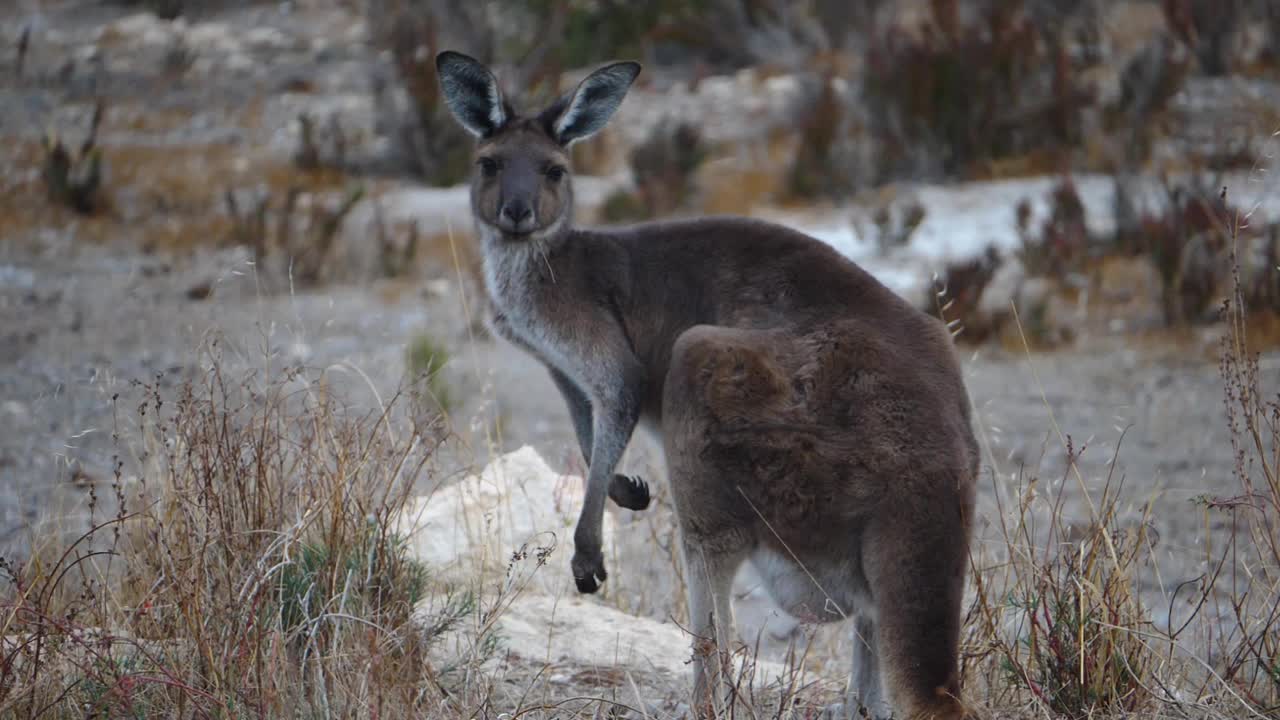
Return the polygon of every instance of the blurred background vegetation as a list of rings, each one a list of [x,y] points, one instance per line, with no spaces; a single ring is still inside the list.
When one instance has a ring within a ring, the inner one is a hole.
[[[1026,303],[1033,342],[1050,347],[1091,331],[1070,307],[1103,302],[1091,316],[1101,328],[1146,329],[1198,325],[1216,319],[1233,266],[1241,266],[1247,299],[1267,316],[1280,308],[1277,213],[1231,202],[1221,191],[1259,169],[1280,125],[1280,4],[1270,0],[659,0],[531,0],[522,3],[461,0],[297,0],[299,5],[339,8],[362,21],[358,33],[370,123],[362,140],[340,113],[298,114],[294,164],[301,175],[247,199],[228,192],[219,233],[268,261],[271,246],[286,248],[278,266],[299,259],[304,284],[344,276],[323,267],[342,251],[335,235],[364,190],[331,186],[389,175],[436,187],[458,186],[470,173],[471,142],[442,105],[433,59],[441,49],[463,50],[495,68],[512,103],[531,112],[567,90],[591,67],[615,58],[638,58],[646,68],[624,111],[601,137],[574,149],[577,173],[617,179],[606,197],[590,206],[597,221],[620,222],[694,213],[766,214],[801,209],[848,216],[855,242],[869,242],[885,260],[911,254],[914,234],[948,219],[914,198],[914,187],[1051,176],[1056,183],[1005,201],[1006,241],[969,237],[953,252],[929,259],[946,299],[924,304],[952,309],[968,340],[1007,339],[1008,301]],[[85,215],[99,209],[104,157],[95,142],[103,110],[99,97],[87,137],[78,148],[53,141],[43,150],[48,197]],[[191,73],[198,24],[226,7],[254,7],[254,1],[107,0],[194,27],[167,46],[160,63],[171,78]],[[378,258],[365,263],[398,277],[432,252],[432,237],[398,238],[378,216]],[[298,194],[326,188],[327,206],[293,222]],[[1111,180],[1105,207],[1085,200],[1099,177]],[[285,90],[317,94],[324,80],[305,79]],[[1280,340],[1280,322],[1270,322],[1259,336]],[[16,53],[19,75],[30,37],[22,35]],[[468,254],[464,261],[475,277],[476,259]]]
[[[1213,318],[1234,259],[1244,261],[1248,293],[1260,310],[1276,311],[1277,231],[1259,215],[1251,226],[1220,193],[1226,175],[1254,170],[1280,119],[1280,4],[1266,0],[1177,0],[1106,2],[1099,0],[813,0],[660,0],[653,2],[538,0],[527,3],[490,3],[447,0],[368,0],[372,42],[390,50],[410,111],[398,134],[420,177],[432,184],[459,183],[467,172],[465,142],[440,105],[430,58],[441,48],[461,49],[497,67],[519,106],[532,107],[568,89],[576,71],[619,56],[640,58],[648,68],[641,85],[651,93],[695,93],[709,79],[732,77],[738,82],[708,89],[723,113],[657,118],[628,146],[632,188],[615,192],[603,205],[604,220],[621,221],[700,211],[750,212],[762,204],[846,203],[895,184],[1058,176],[1059,186],[1036,203],[1050,207],[1042,228],[1023,227],[1017,206],[1008,211],[1024,242],[1017,253],[979,253],[946,270],[945,285],[975,340],[999,329],[1000,318],[971,316],[1006,254],[1020,263],[1019,273],[1048,275],[1052,292],[1035,295],[1030,317],[1047,318],[1051,294],[1077,296],[1081,286],[1096,285],[1107,258],[1143,258],[1139,274],[1152,274],[1162,324],[1176,327]],[[1115,178],[1107,232],[1093,232],[1071,176],[1081,172]],[[896,230],[876,221],[881,249],[905,246],[927,211],[916,205],[892,211],[907,218]],[[719,176],[702,165],[746,152],[752,159]],[[1032,335],[1046,343],[1074,335],[1075,329],[1036,327]],[[891,203],[876,211],[887,221]],[[1226,240],[1245,237],[1244,249]]]

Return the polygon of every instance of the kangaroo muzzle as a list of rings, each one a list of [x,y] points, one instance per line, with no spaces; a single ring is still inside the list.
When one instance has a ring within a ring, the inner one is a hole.
[[[505,232],[513,234],[527,234],[536,229],[536,219],[531,203],[521,200],[504,203],[501,207],[498,219],[498,226]]]

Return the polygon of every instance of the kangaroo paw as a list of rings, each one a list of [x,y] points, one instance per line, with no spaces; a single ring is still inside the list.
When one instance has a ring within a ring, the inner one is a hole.
[[[602,553],[597,549],[593,552],[576,551],[571,561],[571,566],[577,588],[580,593],[588,594],[595,593],[607,578],[607,573],[604,566]]]
[[[609,497],[618,506],[635,511],[644,510],[650,504],[651,496],[647,482],[637,476],[627,476],[615,473],[609,488]]]

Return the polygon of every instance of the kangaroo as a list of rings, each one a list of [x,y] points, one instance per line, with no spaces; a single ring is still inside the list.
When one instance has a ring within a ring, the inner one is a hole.
[[[942,323],[916,309],[824,242],[780,225],[735,216],[652,222],[614,229],[575,229],[568,148],[604,128],[641,70],[636,62],[616,62],[596,69],[567,94],[536,115],[520,115],[507,103],[492,71],[466,55],[446,50],[435,58],[444,100],[457,121],[477,139],[471,196],[494,332],[544,363],[566,404],[587,469],[585,498],[575,530],[571,567],[579,592],[594,593],[606,579],[600,532],[606,496],[620,506],[643,510],[650,500],[646,482],[614,472],[638,422],[661,430],[680,532],[695,650],[694,689],[699,708],[716,704],[725,689],[716,663],[732,637],[731,581],[742,562],[754,562],[781,608],[817,622],[853,618],[854,654],[848,708],[912,718],[961,718],[957,663],[961,606],[978,460],[968,397],[950,335]]]

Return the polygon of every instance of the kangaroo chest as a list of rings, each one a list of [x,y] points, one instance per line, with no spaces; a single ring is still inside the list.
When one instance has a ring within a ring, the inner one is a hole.
[[[573,332],[571,315],[563,311],[566,305],[554,282],[543,282],[542,272],[555,273],[549,268],[541,272],[531,262],[545,262],[536,252],[519,250],[487,258],[484,266],[486,288],[495,312],[495,328],[502,336],[536,355],[539,359],[572,377],[579,377],[585,349],[577,347],[586,333]]]

